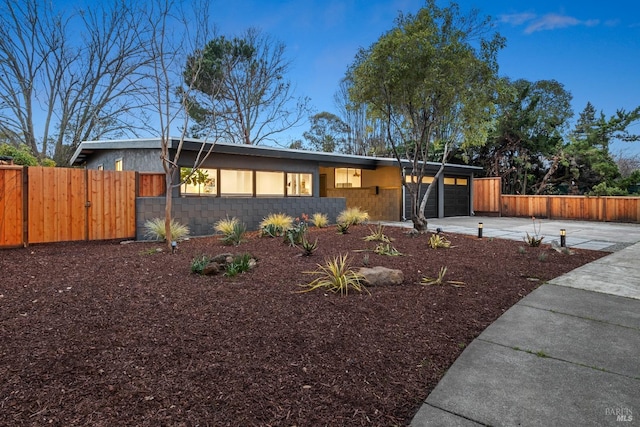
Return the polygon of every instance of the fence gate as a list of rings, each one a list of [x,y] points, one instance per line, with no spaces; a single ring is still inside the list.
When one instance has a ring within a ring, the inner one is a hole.
[[[18,246],[30,243],[40,243],[85,240],[96,240],[135,237],[135,211],[136,177],[133,171],[103,171],[65,168],[23,167],[4,168],[0,168],[0,246]]]

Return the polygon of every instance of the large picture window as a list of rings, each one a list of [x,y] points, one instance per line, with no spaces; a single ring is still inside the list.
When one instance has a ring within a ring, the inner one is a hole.
[[[360,188],[362,185],[361,179],[362,171],[361,169],[345,168],[335,168],[335,188]]]
[[[287,173],[287,196],[312,196],[312,174],[306,173]]]
[[[253,196],[253,172],[249,170],[230,170],[220,169],[220,192],[221,196]]]
[[[181,180],[183,183],[181,186],[181,194],[186,195],[213,196],[217,195],[217,169],[206,169],[202,168],[192,172],[192,169],[188,168],[181,168]]]
[[[285,196],[284,185],[284,172],[272,172],[256,171],[256,196]]]

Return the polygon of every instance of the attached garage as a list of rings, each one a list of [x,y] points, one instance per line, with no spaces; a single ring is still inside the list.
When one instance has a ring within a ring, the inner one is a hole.
[[[459,216],[467,216],[472,214],[472,184],[474,172],[480,170],[478,168],[461,165],[447,165],[444,176],[439,179],[434,185],[426,204],[425,214],[426,218],[433,218]],[[403,188],[403,205],[404,219],[411,219],[411,197],[407,190]],[[425,195],[429,182],[433,181],[433,176],[428,176],[423,178],[423,184],[421,190],[421,197]]]

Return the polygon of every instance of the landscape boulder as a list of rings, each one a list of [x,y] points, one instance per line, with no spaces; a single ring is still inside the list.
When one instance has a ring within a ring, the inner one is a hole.
[[[371,286],[392,285],[399,285],[403,283],[404,279],[402,270],[392,269],[380,266],[360,268],[358,273],[362,275],[367,284]]]

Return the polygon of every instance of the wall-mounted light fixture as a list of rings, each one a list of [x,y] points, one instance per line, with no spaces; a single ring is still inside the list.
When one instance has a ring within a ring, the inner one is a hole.
[[[566,229],[560,229],[560,246],[562,247],[566,247]]]
[[[478,224],[478,238],[482,238],[483,236],[483,224],[484,223],[480,222]]]

